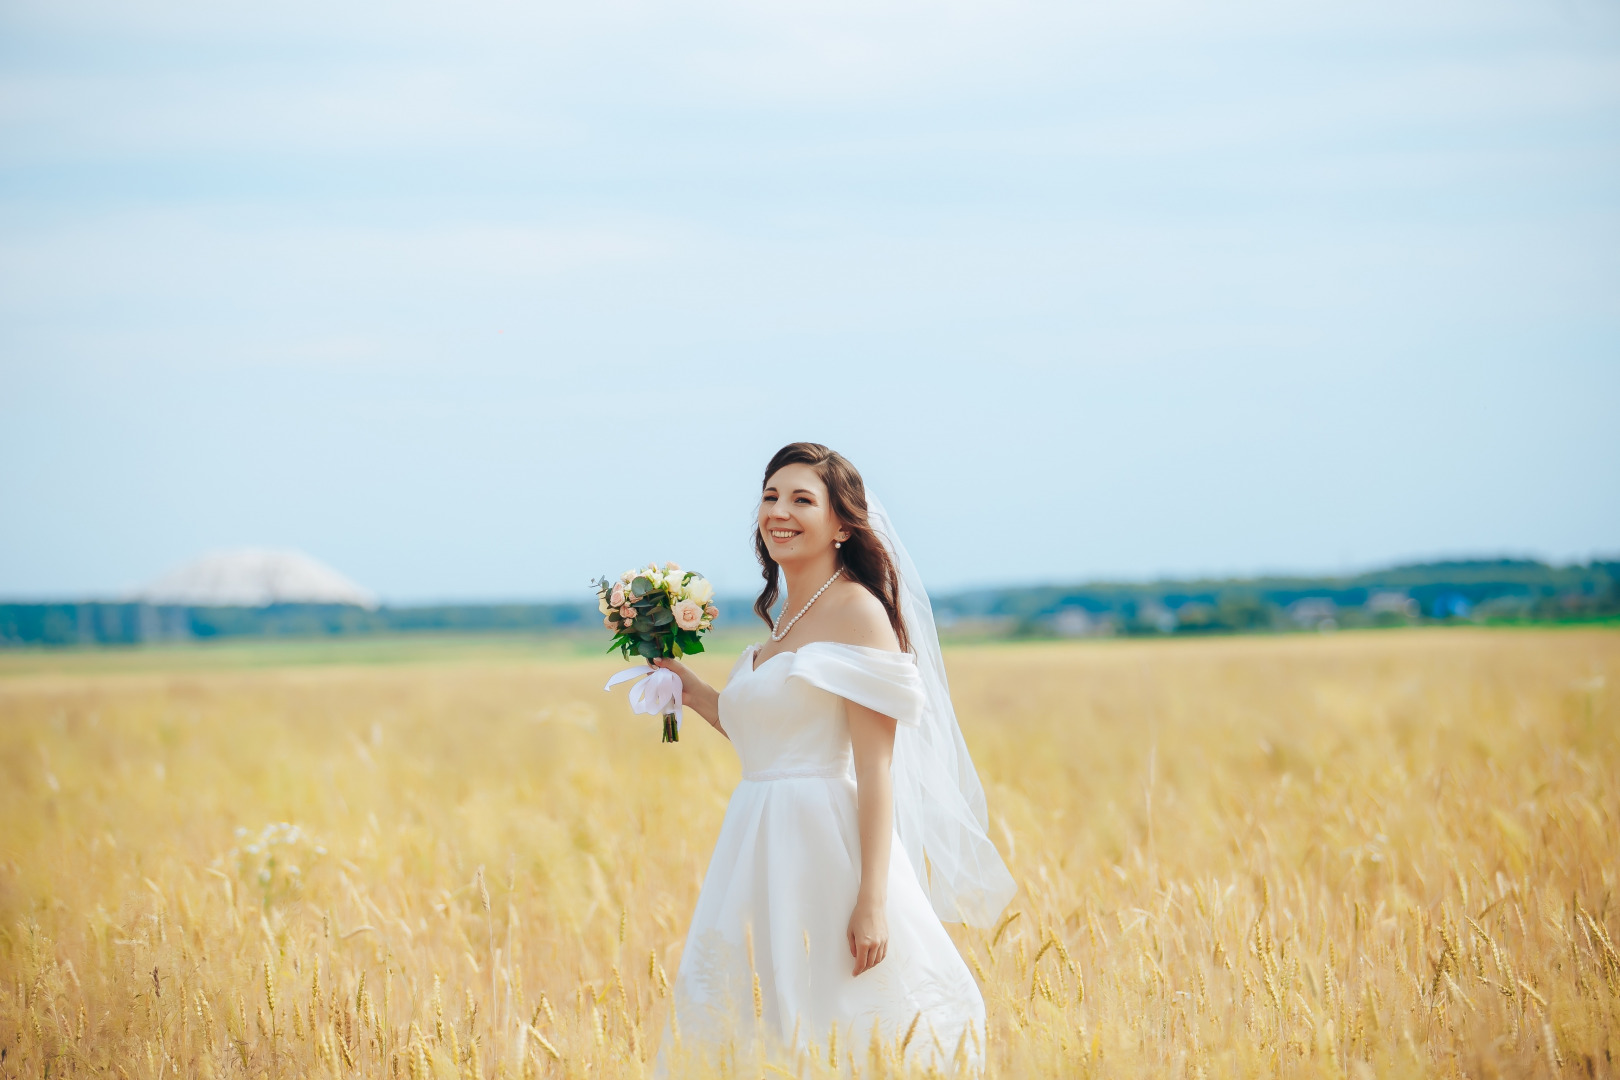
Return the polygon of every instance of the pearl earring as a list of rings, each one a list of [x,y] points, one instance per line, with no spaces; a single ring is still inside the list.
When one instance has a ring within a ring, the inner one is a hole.
[[[835,541],[835,549],[841,548],[842,542],[840,541]]]

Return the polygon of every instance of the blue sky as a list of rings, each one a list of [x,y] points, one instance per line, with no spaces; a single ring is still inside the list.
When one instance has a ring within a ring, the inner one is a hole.
[[[571,597],[593,575],[656,556],[706,570],[727,591],[755,581],[747,539],[762,463],[781,442],[810,437],[843,449],[890,506],[930,586],[1285,570],[1334,571],[1443,555],[1515,553],[1568,561],[1620,548],[1620,12],[1601,2],[950,2],[282,4],[12,0],[0,21],[0,596],[115,595],[204,550],[241,545],[297,546],[391,600]]]

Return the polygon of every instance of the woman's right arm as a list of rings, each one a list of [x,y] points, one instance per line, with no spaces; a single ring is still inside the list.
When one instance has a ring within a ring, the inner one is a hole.
[[[660,658],[653,661],[655,665],[674,671],[682,681],[682,701],[684,706],[695,711],[725,737],[725,730],[720,726],[719,705],[719,692],[699,677],[689,668],[678,660]]]

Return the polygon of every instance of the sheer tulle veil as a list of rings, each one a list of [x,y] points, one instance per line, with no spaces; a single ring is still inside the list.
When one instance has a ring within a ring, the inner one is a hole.
[[[868,493],[868,519],[894,559],[900,582],[900,610],[924,685],[926,701],[920,726],[898,726],[892,767],[896,831],[935,912],[944,921],[991,927],[1016,891],[1016,885],[987,833],[988,819],[985,795],[955,717],[932,608],[916,569],[881,502]]]

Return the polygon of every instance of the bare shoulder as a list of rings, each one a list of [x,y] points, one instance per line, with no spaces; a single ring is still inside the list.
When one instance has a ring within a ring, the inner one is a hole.
[[[822,628],[829,639],[837,642],[896,652],[900,651],[899,641],[890,622],[888,614],[879,598],[859,582],[841,580],[830,589],[828,598],[834,601],[829,607],[827,624]]]

